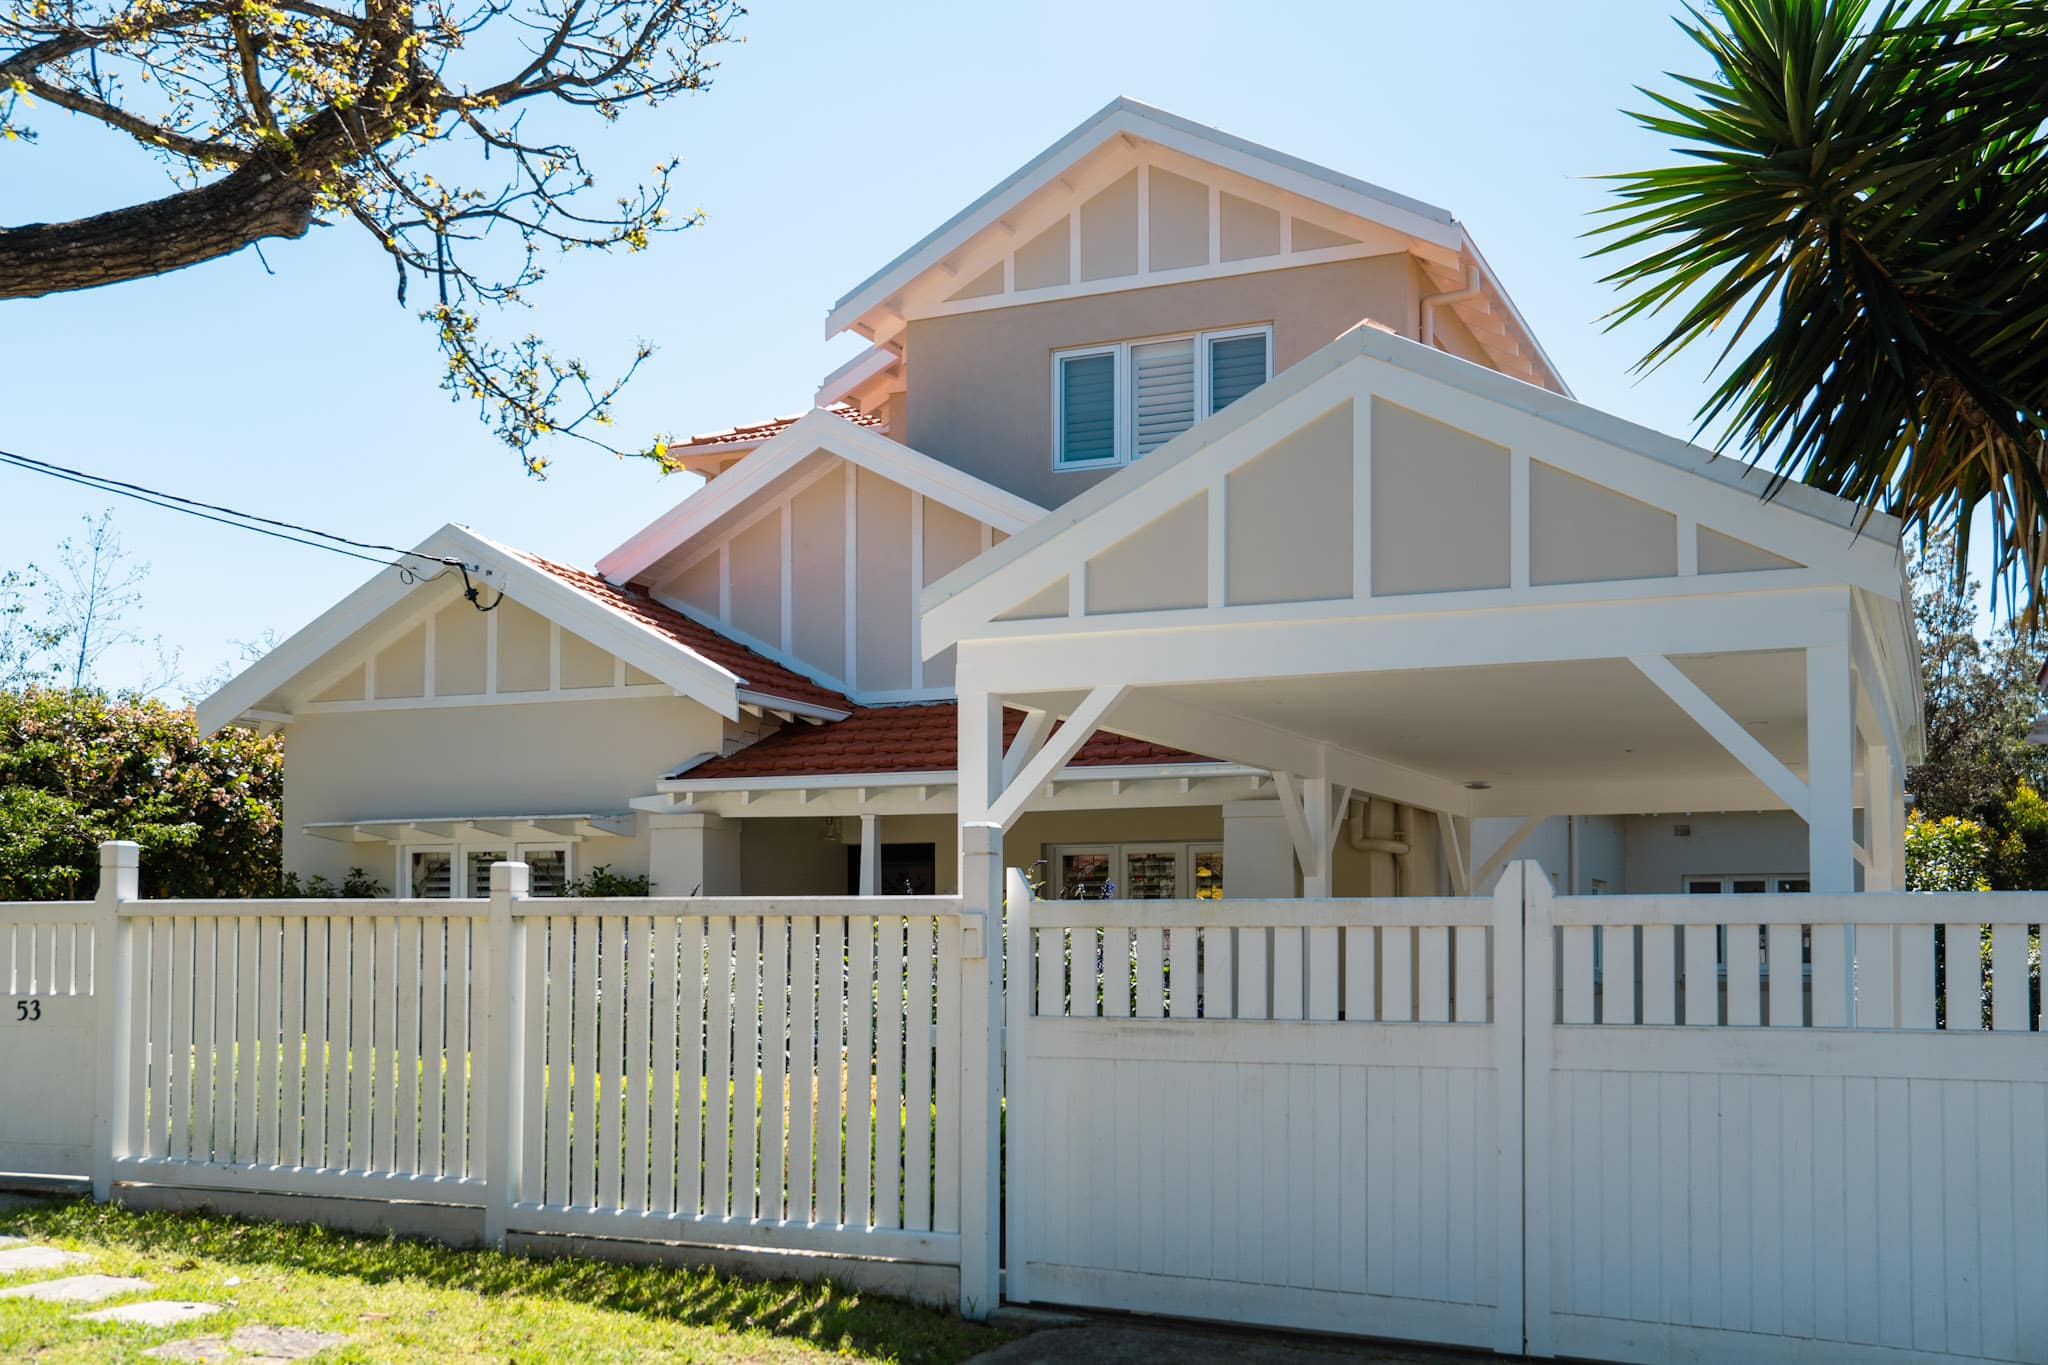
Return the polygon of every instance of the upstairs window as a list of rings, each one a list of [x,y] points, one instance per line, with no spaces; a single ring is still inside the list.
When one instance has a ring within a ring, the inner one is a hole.
[[[1151,452],[1266,381],[1271,375],[1271,330],[1263,326],[1119,343],[1057,352],[1053,356],[1054,464],[1061,469],[1109,467],[1124,464]]]

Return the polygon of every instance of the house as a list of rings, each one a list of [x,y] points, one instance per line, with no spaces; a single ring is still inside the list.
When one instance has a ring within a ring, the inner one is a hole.
[[[285,731],[286,864],[305,876],[363,867],[403,896],[482,895],[490,861],[522,857],[543,895],[599,866],[648,875],[662,894],[956,891],[959,823],[999,816],[1007,863],[1040,868],[1050,896],[1427,895],[1483,889],[1512,856],[1535,856],[1568,892],[1801,890],[1897,885],[1899,773],[1918,756],[1918,676],[1896,524],[1797,485],[1765,493],[1763,475],[1579,405],[1467,230],[1447,211],[1128,100],[1114,101],[831,305],[826,333],[856,332],[869,346],[822,382],[810,411],[679,442],[680,463],[706,480],[585,570],[557,564],[449,525],[420,544],[439,572],[381,573],[204,702],[203,728],[242,723]]]

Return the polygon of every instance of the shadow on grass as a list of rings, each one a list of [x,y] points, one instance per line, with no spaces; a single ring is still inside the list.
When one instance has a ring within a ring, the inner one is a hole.
[[[258,1222],[211,1214],[141,1211],[74,1200],[0,1213],[0,1232],[94,1243],[164,1256],[197,1258],[351,1280],[368,1287],[398,1282],[501,1299],[519,1298],[569,1303],[692,1326],[733,1331],[758,1330],[834,1351],[945,1365],[1000,1344],[1009,1334],[943,1312],[826,1283],[754,1280],[699,1267],[626,1264],[581,1258],[534,1259],[489,1251],[461,1250],[418,1239],[350,1233],[313,1226]]]

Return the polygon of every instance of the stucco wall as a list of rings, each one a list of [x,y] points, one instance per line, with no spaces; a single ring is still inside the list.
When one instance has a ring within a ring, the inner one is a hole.
[[[909,383],[904,437],[911,446],[1042,505],[1055,507],[1101,479],[1105,471],[1053,471],[1051,450],[1051,353],[1067,347],[1203,329],[1272,323],[1275,373],[1300,360],[1366,318],[1407,332],[1415,282],[1407,255],[1389,255],[911,321],[906,337]]]
[[[1779,812],[1650,815],[1623,817],[1624,890],[1630,893],[1671,893],[1683,890],[1685,877],[1751,874],[1805,876],[1809,863],[1807,825],[1793,813]],[[1689,826],[1689,836],[1677,836],[1675,826]]]
[[[625,811],[632,798],[649,793],[662,771],[697,753],[720,748],[722,720],[700,704],[680,698],[638,698],[355,712],[301,717],[285,730],[285,865],[294,872],[337,878],[357,864],[391,885],[392,855],[385,844],[348,845],[303,833],[306,823],[403,818],[558,814]],[[644,835],[593,841],[584,845],[576,863],[609,862],[620,872],[645,872],[648,860]]]

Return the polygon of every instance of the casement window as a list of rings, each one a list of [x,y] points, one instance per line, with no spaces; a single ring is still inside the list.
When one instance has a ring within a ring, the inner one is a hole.
[[[1050,899],[1221,899],[1224,891],[1224,855],[1221,846],[1201,843],[1058,846],[1048,851],[1049,885],[1045,893]]]
[[[1053,355],[1054,464],[1059,469],[1111,468],[1144,456],[1268,380],[1272,371],[1271,327],[1258,326],[1055,351]]]
[[[397,894],[403,898],[490,897],[489,870],[491,863],[516,859],[528,863],[530,896],[561,896],[568,877],[569,846],[556,844],[520,844],[511,846],[464,845],[455,846],[415,847],[403,851],[399,862],[402,881]]]

